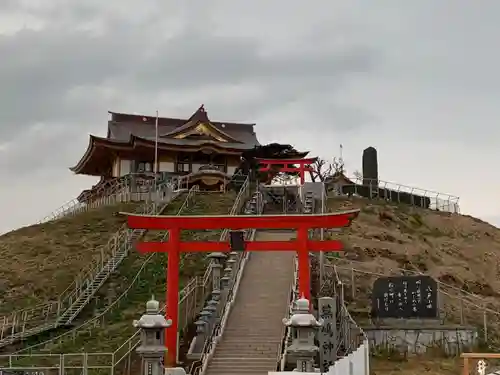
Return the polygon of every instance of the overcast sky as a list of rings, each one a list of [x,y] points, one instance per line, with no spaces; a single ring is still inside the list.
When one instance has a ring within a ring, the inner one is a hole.
[[[461,211],[500,224],[499,176],[495,160],[500,161],[499,135],[500,101],[500,51],[497,44],[500,33],[500,1],[496,0],[330,0],[326,1],[266,0],[208,0],[204,1],[130,0],[0,0],[0,233],[38,220],[96,182],[93,178],[74,176],[67,168],[77,163],[87,147],[89,134],[106,135],[107,110],[154,115],[157,108],[162,116],[187,117],[203,102],[212,120],[256,122],[260,143],[279,141],[327,158],[338,155],[339,144],[343,143],[348,172],[360,169],[362,150],[369,145],[378,148],[381,179],[461,196]]]

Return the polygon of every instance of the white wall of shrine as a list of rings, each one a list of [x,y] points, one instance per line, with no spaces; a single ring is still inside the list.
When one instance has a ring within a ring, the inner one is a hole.
[[[175,165],[173,162],[167,161],[160,161],[159,164],[159,172],[175,172]]]
[[[237,167],[235,166],[229,166],[228,164],[227,169],[227,174],[231,176],[232,175],[234,174]]]
[[[113,163],[112,172],[113,177],[120,177],[132,173],[132,161],[128,159],[124,159],[117,157]],[[172,161],[164,161],[160,160],[158,166],[159,172],[175,172],[175,163]],[[235,166],[227,165],[227,171],[228,175],[233,175],[237,167]],[[197,171],[204,164],[193,164],[192,167],[193,172]]]
[[[120,169],[119,174],[120,176],[124,176],[130,173],[131,171],[131,161],[129,160],[124,159],[120,159]]]

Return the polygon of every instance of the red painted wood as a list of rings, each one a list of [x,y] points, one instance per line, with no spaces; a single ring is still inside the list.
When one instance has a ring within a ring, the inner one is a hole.
[[[295,159],[255,159],[261,164],[275,164],[282,165],[301,164],[310,164],[314,163],[317,159],[316,156],[315,158]]]
[[[270,215],[254,216],[250,215],[246,216],[153,216],[133,214],[126,213],[127,217],[128,227],[132,229],[165,230],[171,228],[176,228],[190,230],[206,230],[231,228],[235,230],[240,229],[296,229],[302,226],[309,228],[335,228],[348,226],[353,219],[359,214],[359,210],[352,210],[335,213],[308,215]]]
[[[317,158],[308,158],[306,159],[257,159],[259,164],[266,165],[259,168],[259,172],[266,172],[271,170],[273,165],[278,165],[277,171],[282,172],[299,172],[300,182],[302,186],[305,182],[305,172],[314,170],[309,165],[317,160]],[[293,164],[298,164],[298,167],[288,167]]]
[[[136,245],[137,250],[141,253],[164,252],[170,253],[174,248],[178,248],[180,252],[227,252],[231,251],[229,242],[208,241],[202,242],[181,242],[178,246],[170,240],[165,242],[141,242]],[[252,241],[246,242],[246,251],[297,251],[299,244],[295,239],[290,241]],[[306,245],[308,251],[327,252],[334,252],[343,250],[343,244],[337,240],[315,241],[317,240],[307,240]]]
[[[297,240],[298,244],[297,248],[298,266],[297,265],[298,277],[299,295],[311,301],[310,294],[310,265],[309,254],[307,246],[308,240],[308,231],[306,227],[298,228],[297,235]],[[312,309],[312,302],[310,305]]]
[[[279,168],[279,172],[299,172],[300,174],[301,169],[297,168],[296,168],[282,167],[284,168]],[[258,169],[262,172],[270,171],[274,171],[272,167],[262,167]],[[313,168],[307,166],[302,169],[305,171],[313,171]]]
[[[178,347],[177,343],[179,294],[179,271],[180,261],[179,246],[181,242],[180,231],[179,229],[170,229],[169,234],[171,249],[168,255],[167,266],[167,279],[166,295],[167,307],[172,305],[172,308],[167,308],[165,312],[167,319],[172,319],[172,325],[165,330],[165,342],[168,349],[166,355],[167,359],[166,363],[172,366],[176,366],[177,351]]]
[[[211,229],[297,229],[297,240],[288,241],[254,241],[246,243],[248,251],[298,251],[299,293],[310,299],[310,278],[309,251],[338,251],[342,249],[342,244],[338,241],[333,240],[323,241],[308,240],[308,229],[315,228],[335,228],[347,226],[359,214],[359,210],[354,210],[335,213],[314,215],[225,216],[153,216],[128,214],[127,220],[129,228],[133,229],[166,230],[170,232],[169,241],[164,243],[150,242],[138,243],[137,247],[140,252],[168,252],[166,296],[167,305],[166,318],[172,320],[172,325],[166,331],[166,342],[167,352],[166,363],[174,364],[177,356],[178,308],[179,300],[178,296],[179,288],[179,252],[197,252],[230,251],[229,242],[181,242],[180,231],[184,229],[194,230]]]

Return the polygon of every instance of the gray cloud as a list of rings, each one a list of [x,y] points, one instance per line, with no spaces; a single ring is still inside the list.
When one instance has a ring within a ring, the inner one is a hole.
[[[213,35],[204,30],[186,28],[168,38],[155,37],[155,27],[150,27],[151,20],[147,16],[142,22],[131,26],[124,20],[107,21],[106,31],[97,37],[86,31],[62,30],[58,27],[48,27],[41,31],[23,30],[14,35],[0,36],[0,55],[5,56],[0,73],[1,90],[0,101],[4,110],[0,112],[1,131],[0,136],[7,137],[10,129],[36,122],[62,122],[77,118],[81,121],[93,120],[97,111],[103,111],[106,104],[113,104],[96,95],[94,103],[95,111],[69,99],[73,90],[83,87],[108,86],[121,91],[122,95],[139,95],[144,92],[160,92],[164,90],[194,90],[209,85],[257,83],[265,87],[265,94],[260,98],[262,110],[269,106],[339,89],[348,74],[371,71],[375,62],[376,52],[367,47],[358,45],[343,47],[332,46],[315,52],[263,56],[257,39]],[[96,17],[89,9],[84,13],[78,5],[78,15],[84,19]],[[52,18],[58,13],[54,9],[55,14],[41,13]],[[304,46],[298,45],[296,50],[301,51]]]
[[[40,189],[45,189],[43,205],[10,223],[0,223],[0,231],[28,222],[76,195],[94,180],[72,177],[67,169],[81,157],[87,145],[88,133],[105,134],[107,110],[150,113],[159,108],[161,115],[187,116],[201,103],[205,103],[211,117],[218,120],[255,121],[260,139],[296,143],[299,147],[327,157],[337,153],[339,143],[345,144],[345,158],[357,169],[362,148],[369,143],[379,147],[385,164],[381,166],[385,178],[461,195],[467,211],[493,218],[500,206],[482,204],[481,199],[494,196],[496,189],[486,189],[481,198],[461,182],[460,169],[478,170],[485,176],[491,168],[486,161],[500,158],[495,143],[500,131],[494,124],[499,115],[496,99],[500,92],[497,70],[500,55],[494,47],[500,29],[497,17],[500,7],[498,1],[483,0],[480,5],[463,0],[446,0],[441,4],[428,0],[416,2],[355,0],[347,2],[318,1],[314,7],[299,1],[289,1],[285,9],[281,0],[245,2],[222,0],[195,3],[153,0],[142,1],[140,8],[135,1],[103,2],[98,0],[54,2],[2,0],[0,7],[0,174],[10,181],[9,186],[2,185],[3,196],[41,197]],[[13,210],[15,199],[0,198],[0,206]],[[40,180],[38,186],[28,183],[35,174]],[[460,168],[450,161],[453,154]],[[387,162],[403,159],[405,164]],[[52,181],[57,181],[57,189],[51,187]],[[439,157],[446,149],[447,158]],[[464,155],[465,148],[473,157]]]

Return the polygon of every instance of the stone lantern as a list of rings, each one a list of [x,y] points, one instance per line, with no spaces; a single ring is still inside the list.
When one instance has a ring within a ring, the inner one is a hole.
[[[295,310],[292,316],[288,319],[284,318],[283,323],[288,327],[296,332],[293,338],[292,343],[287,349],[288,353],[297,359],[297,364],[296,371],[301,372],[314,372],[314,359],[319,349],[314,343],[315,337],[315,330],[322,326],[323,322],[318,320],[309,312],[310,302],[306,299],[302,297],[296,301]]]
[[[153,298],[146,303],[146,313],[138,320],[133,320],[133,326],[137,328],[141,329],[140,336],[141,341],[140,345],[136,350],[138,354],[142,357],[144,366],[144,375],[163,375],[163,359],[166,353],[166,349],[164,340],[165,336],[165,328],[170,327],[172,323],[170,319],[166,320],[164,316],[160,314],[160,303]]]
[[[210,253],[208,257],[211,259],[212,263],[211,268],[212,266],[212,294],[214,299],[217,298],[220,294],[221,287],[220,283],[221,275],[223,267],[222,263],[227,257],[224,253],[218,252]]]

